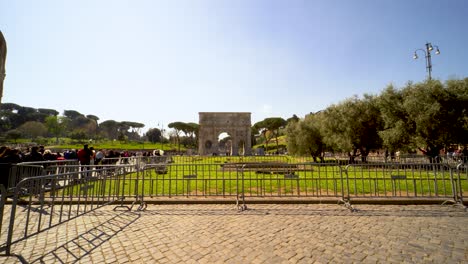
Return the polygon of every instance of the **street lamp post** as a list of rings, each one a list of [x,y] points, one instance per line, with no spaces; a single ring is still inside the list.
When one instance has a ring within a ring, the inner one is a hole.
[[[158,122],[158,125],[160,125],[160,139],[161,149],[160,147],[161,151],[163,147],[163,132],[164,128],[163,130],[164,125],[163,123],[159,124]]]
[[[427,42],[425,45],[425,50],[423,49],[417,49],[414,51],[414,55],[413,57],[414,59],[418,59],[417,51],[421,51],[424,52],[426,60],[426,70],[428,73],[428,79],[431,80],[432,63],[431,60],[431,50],[432,52],[435,46],[436,49],[435,54],[438,55],[440,54],[440,51],[438,46],[436,45],[432,45],[431,43]]]

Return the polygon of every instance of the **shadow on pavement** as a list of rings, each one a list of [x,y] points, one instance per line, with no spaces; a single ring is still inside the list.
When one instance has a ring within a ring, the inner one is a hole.
[[[140,218],[140,214],[131,213],[122,213],[115,216],[98,226],[82,234],[62,245],[46,253],[40,257],[30,262],[31,263],[49,263],[53,262],[66,263],[76,263],[106,242],[129,226]],[[24,263],[29,263],[22,261]]]
[[[395,217],[460,217],[468,217],[468,213],[463,208],[447,205],[418,206],[416,205],[391,205],[387,206],[383,205],[364,205],[358,206],[356,211],[352,212],[346,208],[341,206],[331,206],[314,208],[314,206],[301,206],[297,208],[284,206],[279,207],[277,206],[269,208],[266,206],[251,205],[248,210],[242,211],[238,211],[235,207],[229,208],[216,208],[204,209],[203,207],[195,208],[164,208],[164,206],[148,209],[141,215],[185,215],[199,216],[239,215],[285,215],[316,216],[324,216],[367,217],[380,217],[384,216]]]

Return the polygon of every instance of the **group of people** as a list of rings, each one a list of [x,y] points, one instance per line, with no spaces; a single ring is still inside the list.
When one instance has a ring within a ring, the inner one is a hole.
[[[446,153],[447,158],[449,159],[456,160],[454,161],[463,160],[465,163],[468,159],[468,147],[464,146],[463,149],[459,148],[450,147],[445,151]]]
[[[5,163],[14,164],[24,162],[44,161],[47,160],[54,160],[59,159],[57,155],[52,153],[50,150],[46,151],[42,146],[34,146],[23,151],[17,148],[11,148],[3,145],[0,149],[0,163]]]
[[[88,165],[111,164],[117,162],[117,159],[122,158],[127,158],[135,156],[160,156],[162,151],[157,150],[153,151],[137,152],[108,150],[100,149],[96,150],[92,147],[86,144],[80,149],[76,149],[66,150],[62,152],[53,152],[49,149],[47,149],[43,146],[33,146],[24,150],[16,148],[12,148],[5,146],[0,147],[0,163],[14,164],[24,162],[52,161],[57,160],[79,160],[81,165]]]

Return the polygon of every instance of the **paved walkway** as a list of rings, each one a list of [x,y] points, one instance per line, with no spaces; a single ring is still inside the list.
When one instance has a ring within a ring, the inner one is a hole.
[[[13,245],[12,251],[30,263],[307,263],[468,263],[468,213],[459,207],[430,205],[357,205],[358,212],[351,212],[342,206],[326,204],[292,204],[270,205],[252,204],[248,211],[238,212],[234,205],[149,205],[145,212],[113,211],[110,205]],[[17,258],[0,256],[0,262],[19,263]]]

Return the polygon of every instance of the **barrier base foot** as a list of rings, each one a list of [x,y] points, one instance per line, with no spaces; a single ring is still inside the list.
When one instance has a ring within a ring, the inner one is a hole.
[[[242,201],[242,205],[241,202],[238,200],[236,200],[236,206],[238,210],[239,211],[243,211],[248,210],[247,205],[246,206],[245,201]]]
[[[445,205],[450,204],[454,207],[460,207],[466,211],[467,213],[468,211],[468,207],[464,205],[465,204],[461,201],[449,200],[444,201],[441,205]]]
[[[243,205],[237,205],[238,211],[243,211],[248,210],[247,206],[245,204]]]
[[[147,206],[146,202],[142,201],[135,201],[134,203],[133,201],[131,208],[133,208],[133,205],[137,203],[140,203],[139,208],[138,206],[137,211],[145,211],[147,207]]]
[[[343,199],[338,201],[338,205],[344,204],[342,205],[346,207],[346,208],[352,212],[357,212],[358,210],[352,206],[350,201],[345,199]]]

